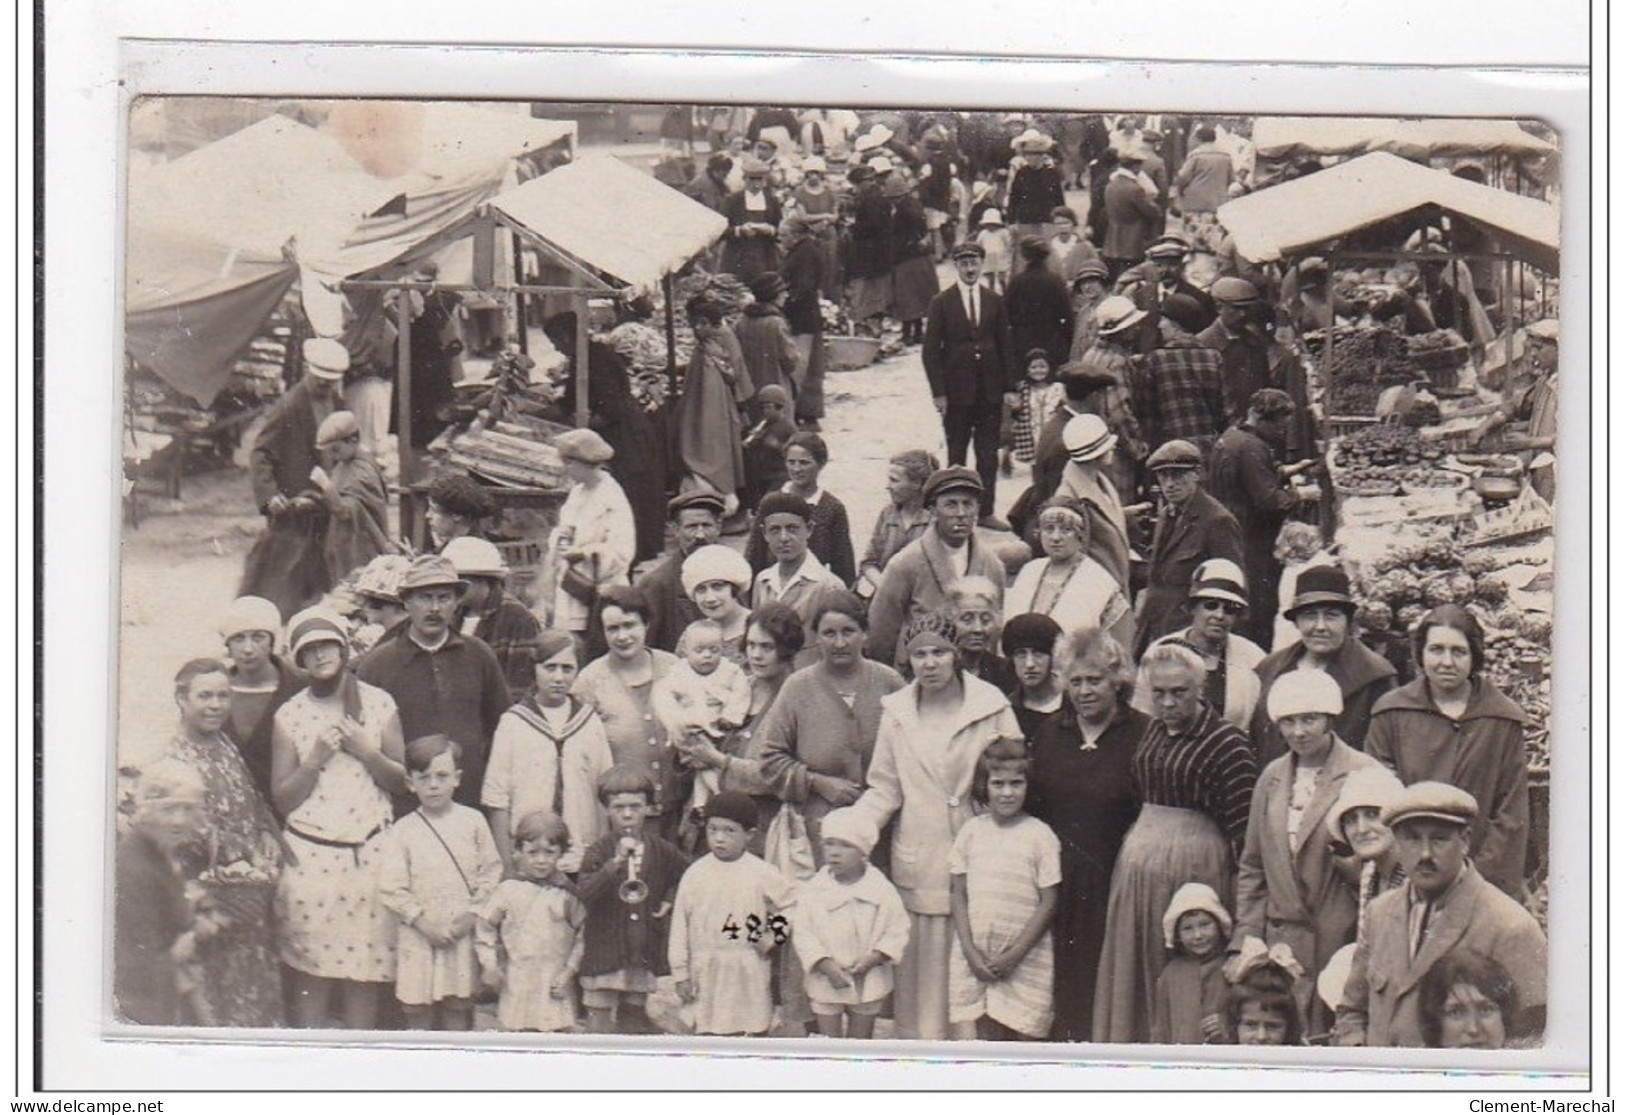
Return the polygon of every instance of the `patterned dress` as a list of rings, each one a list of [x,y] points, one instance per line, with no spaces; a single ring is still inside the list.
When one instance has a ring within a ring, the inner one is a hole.
[[[445,999],[471,999],[479,983],[473,931],[447,946],[437,947],[410,923],[425,913],[446,917],[478,912],[502,879],[502,866],[487,822],[480,812],[452,802],[447,812],[431,819],[421,808],[392,826],[385,847],[379,874],[379,901],[399,919],[396,998],[406,1005],[429,1005]]]
[[[277,827],[274,815],[254,787],[239,751],[226,735],[219,733],[200,742],[178,734],[165,756],[185,763],[200,773],[205,789],[205,806],[213,845],[185,849],[180,858],[186,878],[195,879],[215,865],[280,859],[275,850]],[[226,1027],[274,1027],[282,1024],[282,988],[274,948],[273,924],[266,919],[246,920],[238,918],[221,933],[199,945],[196,963],[201,983],[194,998],[201,1024]]]
[[[993,955],[1008,947],[1021,934],[1039,907],[1042,889],[1060,885],[1060,841],[1046,824],[1027,815],[1005,826],[986,813],[967,821],[955,838],[949,862],[950,874],[965,876],[972,938],[985,955]],[[962,948],[956,946],[950,954],[950,1022],[973,1022],[984,1015],[1022,1034],[1040,1041],[1048,1037],[1054,1014],[1054,952],[1051,932],[1047,929],[1007,978],[995,983],[984,983],[974,976]]]
[[[497,1019],[503,1029],[551,1032],[571,1028],[576,1022],[578,993],[575,975],[583,956],[582,930],[586,910],[573,890],[563,886],[511,879],[502,881],[480,911],[475,946],[483,969],[497,965],[499,943],[505,959]],[[553,980],[563,971],[571,974],[564,997],[555,997],[550,993]]]
[[[315,977],[385,983],[395,976],[395,925],[377,900],[377,874],[381,846],[392,815],[391,798],[373,779],[359,759],[341,750],[327,759],[308,798],[287,815],[287,841],[297,859],[284,870],[277,897],[281,959],[291,967]],[[344,715],[341,703],[318,700],[307,690],[294,696],[276,712],[276,725],[291,739],[301,760],[312,751],[321,735],[338,724]],[[357,681],[362,726],[378,734],[396,713],[395,701],[382,689]]]

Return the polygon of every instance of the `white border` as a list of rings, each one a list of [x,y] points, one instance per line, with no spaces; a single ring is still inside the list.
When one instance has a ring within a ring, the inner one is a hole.
[[[1124,108],[1198,105],[1237,111],[1343,109],[1365,112],[1528,113],[1532,104],[1562,105],[1545,115],[1566,132],[1564,366],[1588,367],[1585,280],[1590,263],[1584,216],[1590,178],[1582,85],[1553,75],[1376,70],[999,62],[963,59],[754,57],[681,54],[541,55],[415,47],[238,47],[125,43],[125,90],[108,83],[108,37],[138,10],[145,33],[238,34],[222,5],[126,5],[122,17],[92,28],[76,3],[58,25],[92,76],[53,82],[48,153],[48,345],[52,369],[88,369],[50,378],[48,550],[47,781],[52,873],[48,940],[47,1086],[166,1087],[182,1073],[188,1087],[560,1087],[878,1087],[1366,1087],[1381,1077],[1283,1073],[1241,1075],[1217,1070],[1147,1073],[1040,1063],[1021,1065],[912,1063],[905,1072],[852,1061],[782,1062],[771,1057],[812,1047],[752,1048],[748,1057],[507,1056],[223,1045],[207,1047],[100,1041],[99,957],[103,873],[95,824],[72,821],[105,813],[103,751],[112,688],[95,689],[97,649],[108,646],[116,547],[83,544],[87,538],[117,539],[111,484],[117,398],[103,372],[118,369],[114,267],[117,128],[119,98],[147,89],[313,95],[402,93],[647,100],[767,99],[776,101]],[[1552,860],[1569,868],[1554,904],[1554,995],[1582,980],[1588,917],[1584,908],[1589,806],[1581,772],[1571,765],[1553,812],[1565,820],[1553,837]],[[1577,631],[1590,605],[1576,590],[1588,567],[1584,433],[1565,426],[1560,504],[1558,631]],[[1584,1070],[1583,1002],[1554,1011],[1553,1042],[1530,1062]],[[1559,735],[1579,737],[1584,681],[1568,675],[1557,706]],[[1390,1076],[1390,1086],[1487,1088],[1482,1078]],[[1563,414],[1585,413],[1578,374],[1564,381]],[[1533,35],[1525,57],[1562,59],[1548,39]],[[1586,648],[1562,638],[1558,661],[1586,662]],[[479,18],[451,33],[465,40],[490,33],[490,23]],[[692,18],[657,41],[694,41]],[[386,13],[409,28],[418,5],[404,4]],[[812,44],[837,41],[811,35],[777,40]],[[363,33],[384,34],[375,8]],[[1445,59],[1461,39],[1446,36],[1437,56]],[[1508,1056],[1494,1063],[1511,1072],[1527,1062]],[[1089,9],[1070,6],[1069,23],[1086,19]],[[935,1054],[960,1059],[967,1050],[943,1046]],[[976,8],[964,20],[992,18],[993,9]],[[640,16],[641,39],[660,32]],[[51,65],[75,60],[59,49]],[[331,31],[303,23],[300,34]]]

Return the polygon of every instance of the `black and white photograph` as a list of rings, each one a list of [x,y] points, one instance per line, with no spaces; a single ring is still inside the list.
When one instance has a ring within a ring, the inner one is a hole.
[[[1573,378],[1560,273],[1566,136],[1542,119],[884,105],[156,96],[130,102],[124,152],[121,493],[117,578],[116,743],[108,757],[105,1025],[122,1037],[254,1034],[282,1041],[582,1042],[800,1039],[860,1059],[867,1043],[1042,1043],[1043,1057],[1089,1059],[1092,1047],[1282,1046],[1430,1052],[1430,1064],[1471,1069],[1546,1041],[1554,784],[1586,777],[1586,741],[1552,734],[1557,491],[1581,467],[1557,433],[1559,374]]]

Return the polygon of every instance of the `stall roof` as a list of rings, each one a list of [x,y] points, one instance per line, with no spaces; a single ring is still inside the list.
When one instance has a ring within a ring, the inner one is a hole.
[[[1326,155],[1353,155],[1381,151],[1413,157],[1491,156],[1542,157],[1556,150],[1552,144],[1524,130],[1509,120],[1457,119],[1409,120],[1386,118],[1330,117],[1260,117],[1254,124],[1252,139],[1259,157],[1272,159]]]
[[[1320,245],[1380,222],[1432,205],[1482,227],[1493,234],[1505,249],[1552,273],[1557,269],[1559,246],[1559,210],[1549,203],[1458,178],[1446,172],[1417,165],[1391,154],[1378,152],[1227,202],[1216,216],[1233,237],[1238,255],[1261,264]]]
[[[640,294],[653,290],[664,276],[675,271],[717,240],[727,228],[726,218],[644,172],[608,155],[581,159],[493,198],[491,206],[539,242],[607,277],[613,283]]]
[[[529,115],[464,104],[438,102],[427,105],[423,125],[423,156],[417,169],[435,175],[455,175],[468,168],[481,168],[540,151],[566,139],[573,153],[578,129],[574,121],[533,118]]]

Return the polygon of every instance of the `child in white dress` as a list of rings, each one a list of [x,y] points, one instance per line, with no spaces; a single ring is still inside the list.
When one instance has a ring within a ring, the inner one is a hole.
[[[894,989],[893,964],[902,957],[910,935],[910,921],[900,895],[887,877],[866,861],[880,835],[871,818],[848,807],[829,812],[820,824],[825,866],[798,890],[794,918],[794,947],[806,973],[806,988],[821,1035],[869,1039],[886,996]]]
[[[503,1030],[553,1032],[575,1028],[577,1021],[577,977],[583,953],[582,929],[586,910],[559,864],[571,842],[566,822],[549,811],[527,813],[514,828],[511,855],[519,877],[503,880],[480,911],[476,934],[476,951],[484,984],[499,989],[498,1020]]]
[[[1030,762],[1023,740],[1000,739],[989,745],[979,760],[972,796],[988,810],[967,821],[956,836],[950,858],[952,918],[960,948],[950,954],[949,1019],[955,1040],[1045,1040],[1053,1020],[1053,948],[1050,930],[1060,881],[1060,843],[1051,828],[1024,812]]]
[[[668,949],[672,977],[682,1001],[695,1004],[695,1031],[704,1035],[765,1036],[773,1022],[771,987],[773,950],[789,940],[790,924],[785,912],[793,906],[793,884],[773,867],[745,849],[757,822],[757,810],[749,795],[726,790],[708,801],[705,816],[709,853],[690,866],[678,884]]]
[[[502,878],[502,865],[484,815],[451,800],[460,780],[458,745],[441,734],[412,740],[404,750],[408,785],[420,802],[419,808],[391,827],[380,872],[379,899],[400,921],[395,988],[409,1029],[469,1030],[472,1023],[472,1003],[478,979],[473,936],[477,911]]]

